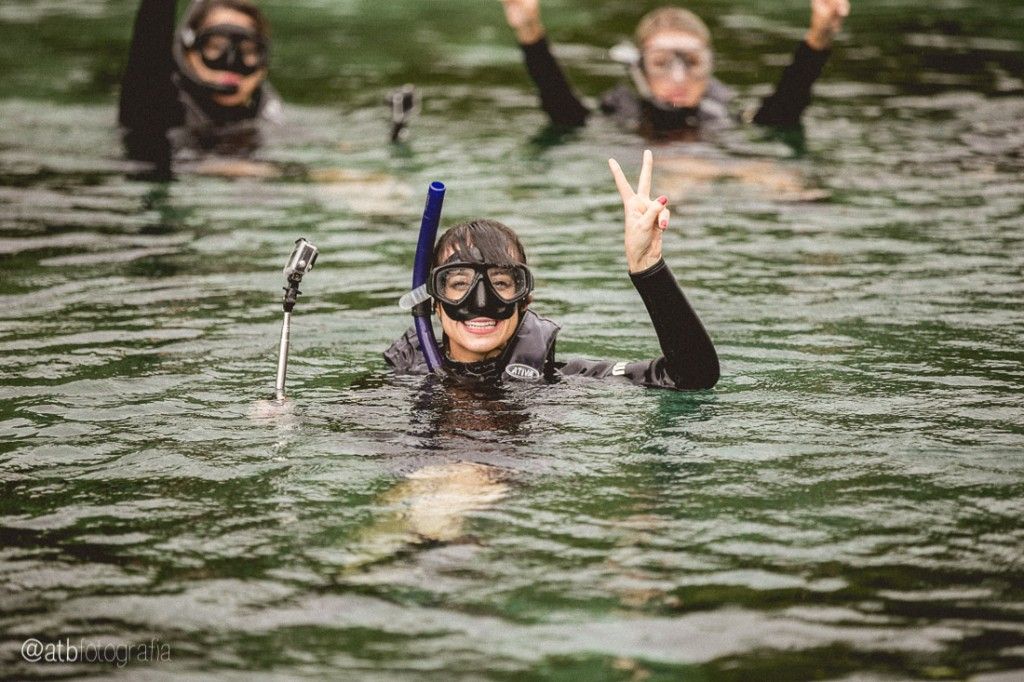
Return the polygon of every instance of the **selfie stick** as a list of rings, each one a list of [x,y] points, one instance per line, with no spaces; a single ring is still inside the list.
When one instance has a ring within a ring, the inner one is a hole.
[[[284,315],[280,341],[280,345],[275,390],[277,400],[283,399],[289,349],[291,313],[301,292],[298,287],[304,275],[312,269],[318,255],[318,249],[302,237],[295,242],[296,246],[283,271],[288,283],[284,288],[285,294],[283,303]]]

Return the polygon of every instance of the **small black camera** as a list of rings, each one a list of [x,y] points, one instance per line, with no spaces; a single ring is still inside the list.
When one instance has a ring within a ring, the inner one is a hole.
[[[420,98],[413,85],[408,84],[391,92],[385,99],[385,103],[390,109],[392,127],[391,136],[392,143],[402,141],[408,134],[407,125],[420,112]]]

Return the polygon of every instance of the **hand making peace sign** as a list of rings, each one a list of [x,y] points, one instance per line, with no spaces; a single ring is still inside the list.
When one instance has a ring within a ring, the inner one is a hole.
[[[609,165],[623,202],[625,221],[625,250],[629,271],[635,273],[642,271],[656,264],[662,257],[662,233],[668,227],[670,212],[666,207],[668,199],[664,195],[652,201],[650,195],[653,167],[653,156],[651,150],[644,150],[643,163],[635,192],[615,159],[609,159]]]

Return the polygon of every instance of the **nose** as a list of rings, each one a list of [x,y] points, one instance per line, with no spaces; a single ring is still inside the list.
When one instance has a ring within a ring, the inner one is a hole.
[[[686,66],[680,61],[678,60],[673,62],[670,73],[670,76],[673,81],[682,82],[686,80]]]

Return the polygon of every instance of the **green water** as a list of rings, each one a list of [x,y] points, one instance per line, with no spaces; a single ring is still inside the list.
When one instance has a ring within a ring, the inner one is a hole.
[[[675,211],[665,255],[719,346],[724,376],[714,392],[682,394],[586,380],[492,392],[448,389],[389,375],[379,354],[409,323],[395,302],[407,286],[419,210],[429,180],[448,183],[445,224],[481,215],[506,221],[522,234],[538,280],[534,308],[562,323],[559,355],[638,360],[659,354],[652,329],[625,273],[618,200],[604,160],[638,166],[639,141],[602,120],[562,140],[549,137],[497,2],[267,2],[276,37],[272,79],[289,104],[288,121],[260,155],[281,177],[229,179],[192,170],[162,186],[129,179],[112,121],[134,2],[6,0],[0,12],[0,677],[36,677],[589,680],[1019,679],[1024,677],[1024,407],[1024,281],[1024,66],[1020,3],[858,1],[808,114],[804,152],[754,129],[736,127],[703,144],[656,146],[655,190],[671,195]],[[805,2],[693,2],[715,31],[719,75],[738,89],[741,108],[766,93],[807,20]],[[651,3],[546,1],[544,16],[579,89],[594,96],[622,75],[602,57]],[[280,320],[280,270],[297,236],[308,236],[323,252],[295,314],[289,404],[269,405]],[[30,639],[168,644],[173,661],[124,667],[28,664],[18,650]],[[426,101],[407,149],[389,148],[381,94],[404,81],[418,84]]]

